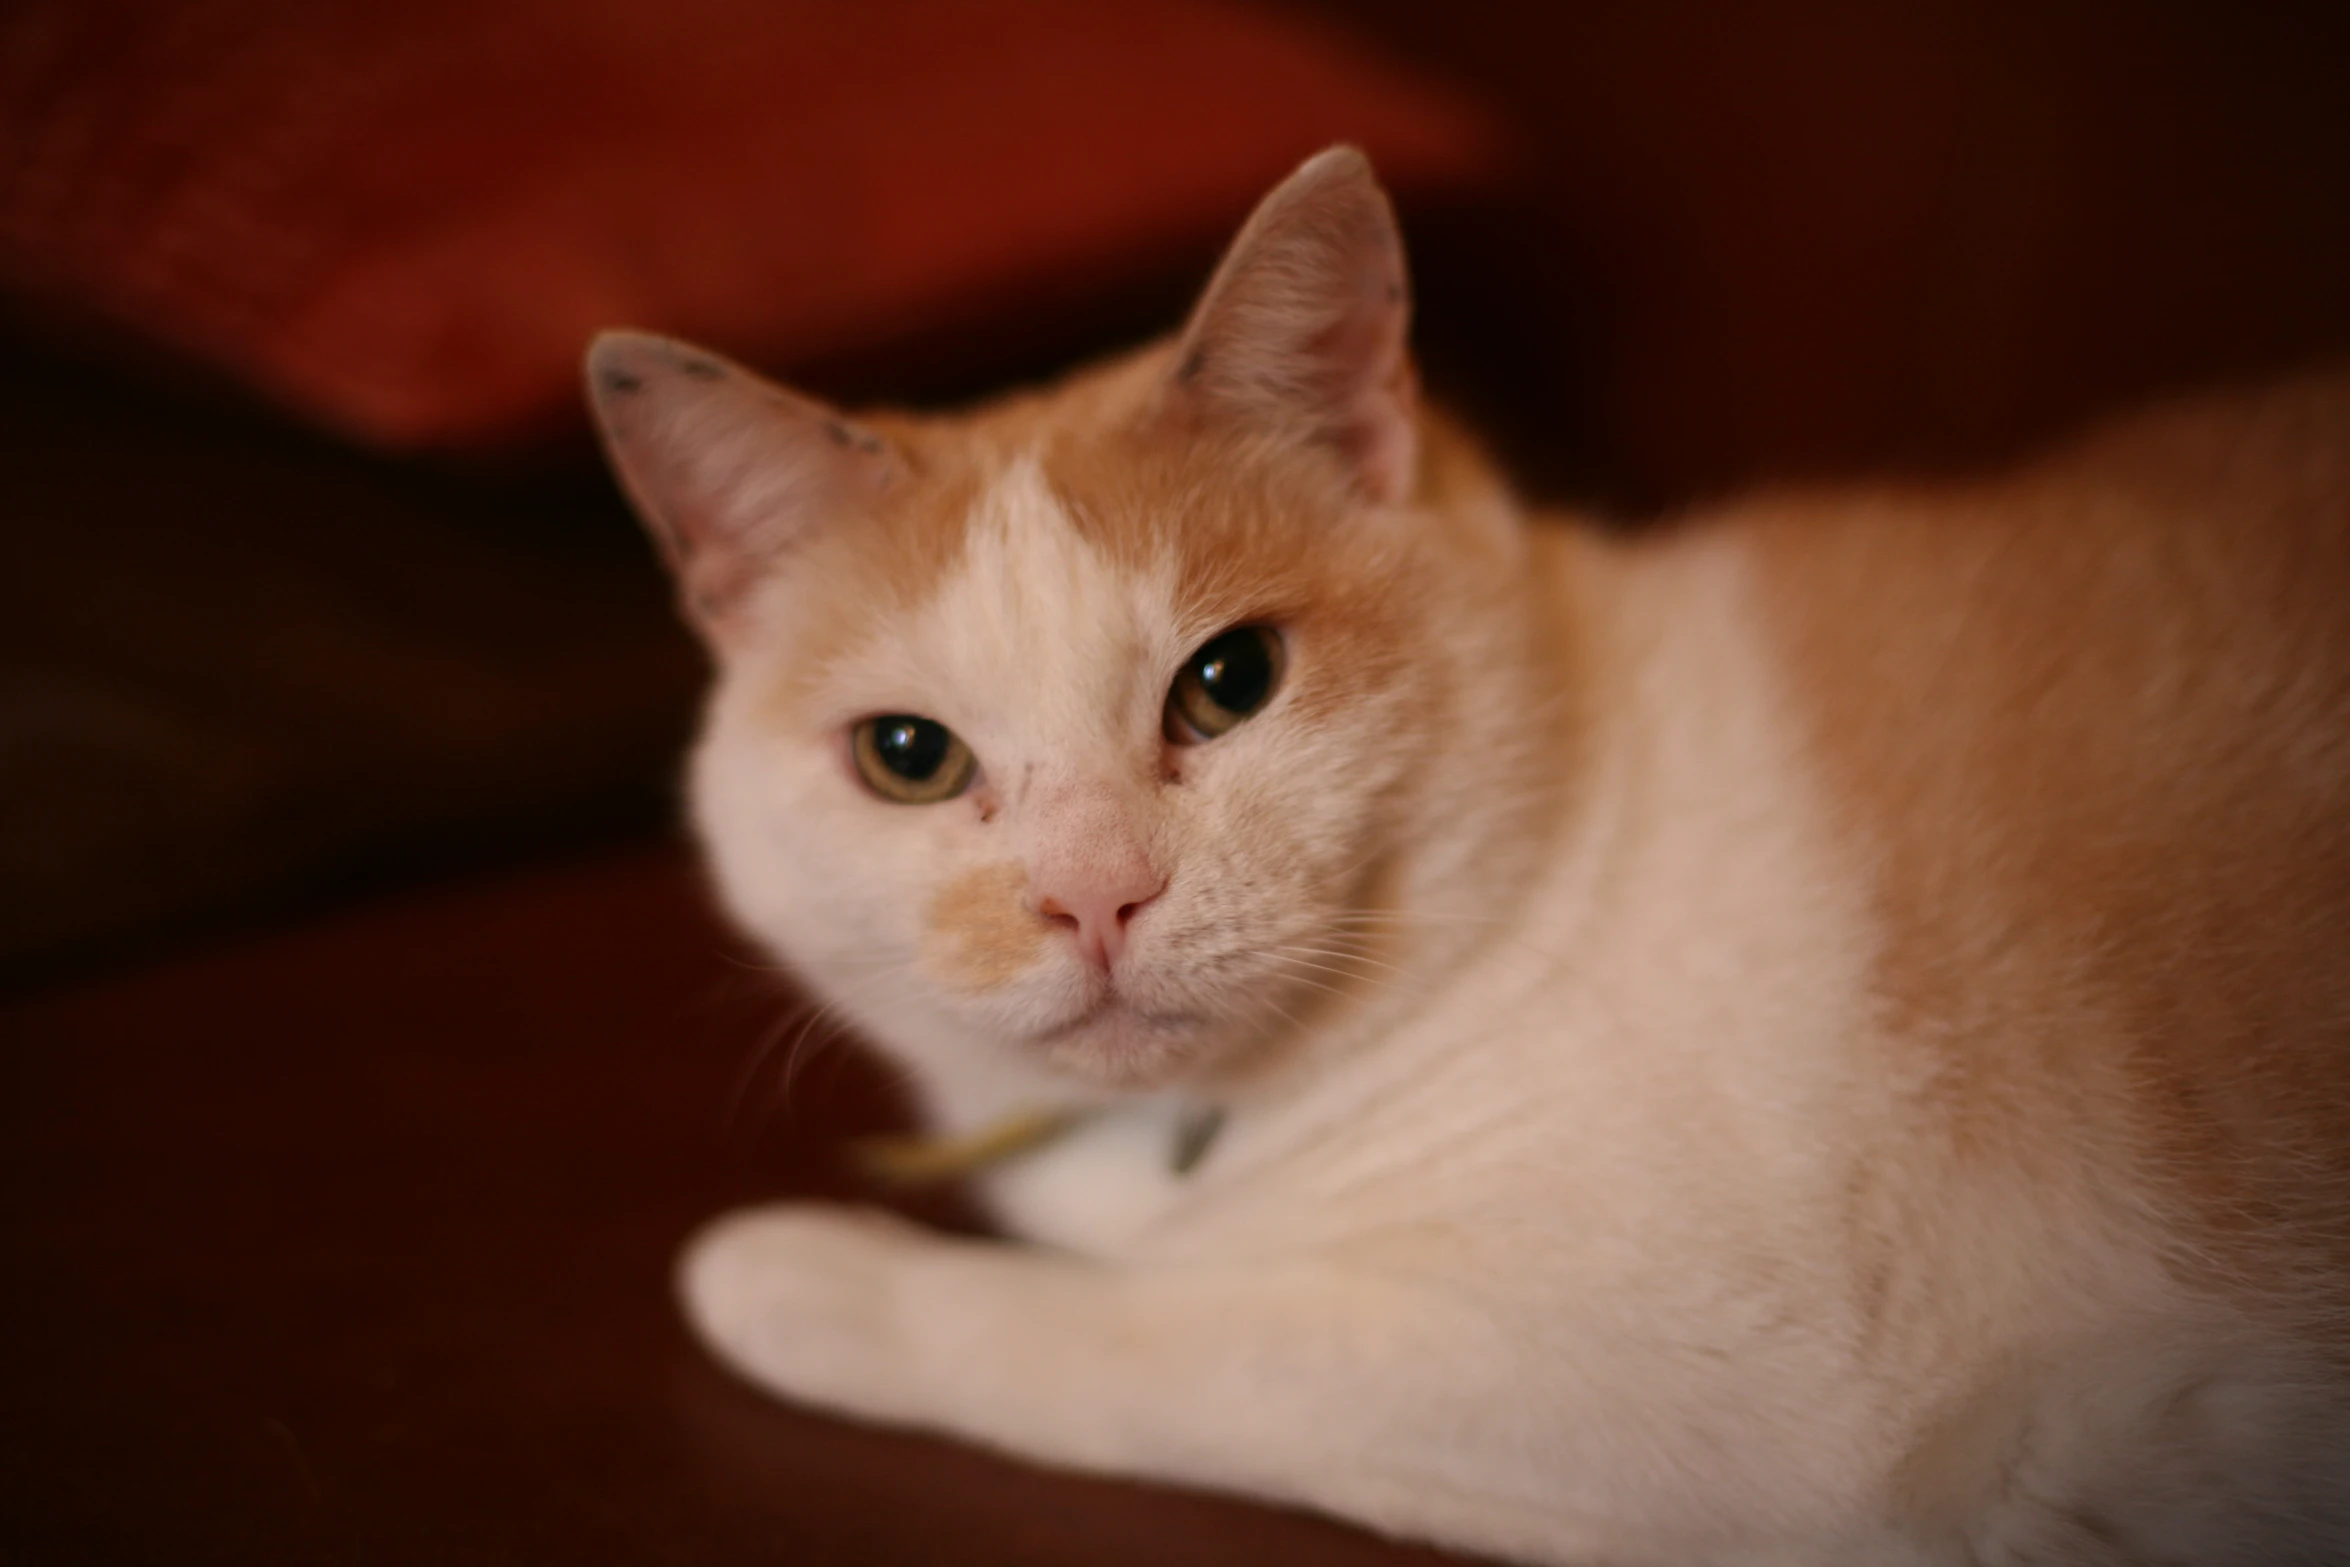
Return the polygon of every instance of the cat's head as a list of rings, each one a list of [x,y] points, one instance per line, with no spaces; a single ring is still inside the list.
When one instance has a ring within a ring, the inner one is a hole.
[[[659,338],[610,333],[590,352],[591,393],[613,462],[676,572],[688,613],[716,655],[718,679],[695,769],[694,807],[731,909],[883,1044],[919,1062],[989,1052],[1097,1086],[1156,1086],[1278,1038],[1352,993],[1378,990],[1435,882],[1472,876],[1468,797],[1514,745],[1480,679],[1513,649],[1519,542],[1506,500],[1471,452],[1416,406],[1403,253],[1387,202],[1361,155],[1342,148],[1313,158],[1259,206],[1179,337],[1051,388],[950,417],[844,416],[701,351]]]

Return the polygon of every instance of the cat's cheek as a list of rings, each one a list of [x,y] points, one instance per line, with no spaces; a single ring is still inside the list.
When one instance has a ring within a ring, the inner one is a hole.
[[[711,1223],[689,1242],[680,1259],[676,1284],[689,1322],[717,1359],[756,1385],[786,1399],[865,1417],[901,1421],[920,1417],[897,1324],[899,1283],[916,1251],[934,1242],[903,1220],[871,1210],[796,1204],[735,1211]]]

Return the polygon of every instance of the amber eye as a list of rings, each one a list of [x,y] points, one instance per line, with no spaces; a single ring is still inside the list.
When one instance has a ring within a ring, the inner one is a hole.
[[[882,715],[859,722],[852,732],[852,749],[859,776],[878,795],[893,802],[915,804],[932,803],[952,798],[967,788],[976,771],[975,759],[963,741],[938,722],[912,715]]]
[[[1278,635],[1268,627],[1244,626],[1225,632],[1205,644],[1188,659],[1171,686],[1165,709],[1164,732],[1170,743],[1192,744],[1218,737],[1259,711],[1272,696],[1282,671],[1283,649]]]

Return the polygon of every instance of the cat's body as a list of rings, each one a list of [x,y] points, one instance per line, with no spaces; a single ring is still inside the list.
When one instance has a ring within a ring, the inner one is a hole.
[[[1268,199],[1180,342],[959,421],[848,424],[671,344],[611,338],[594,359],[613,452],[679,566],[722,667],[696,769],[696,808],[728,906],[898,1060],[950,1131],[1037,1106],[1094,1106],[1091,1120],[985,1178],[1017,1246],[948,1239],[833,1209],[770,1210],[722,1220],[688,1256],[688,1309],[725,1359],[793,1398],[951,1431],[1048,1460],[1301,1500],[1402,1533],[1557,1563],[2321,1562],[2350,1559],[2350,380],[2159,413],[2008,481],[1940,492],[1777,498],[1629,540],[1523,518],[1475,449],[1414,403],[1402,350],[1401,263],[1368,171],[1334,153]],[[1235,626],[1277,634],[1271,695],[1212,736],[1184,726],[1167,691]],[[943,722],[974,758],[960,791],[923,804],[876,797],[864,723],[881,713]],[[1169,1152],[1207,1106],[1223,1130],[1182,1174]]]

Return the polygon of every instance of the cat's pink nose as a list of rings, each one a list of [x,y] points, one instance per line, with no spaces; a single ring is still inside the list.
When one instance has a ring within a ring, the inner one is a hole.
[[[1094,965],[1106,970],[1114,966],[1125,950],[1129,926],[1134,915],[1164,889],[1164,879],[1138,866],[1118,875],[1065,876],[1039,890],[1038,910],[1048,921],[1071,930],[1083,955]]]

